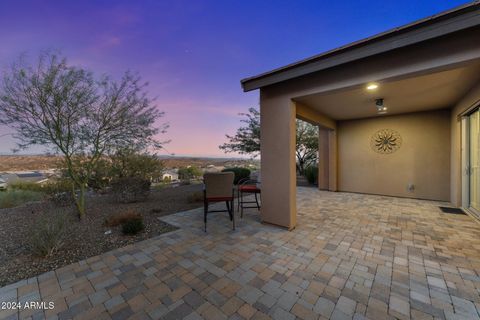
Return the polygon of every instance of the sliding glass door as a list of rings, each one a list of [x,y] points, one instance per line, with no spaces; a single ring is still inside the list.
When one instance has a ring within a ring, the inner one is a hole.
[[[470,115],[468,121],[469,125],[469,144],[469,167],[468,171],[469,177],[469,197],[470,207],[476,211],[480,213],[480,112],[478,109]]]

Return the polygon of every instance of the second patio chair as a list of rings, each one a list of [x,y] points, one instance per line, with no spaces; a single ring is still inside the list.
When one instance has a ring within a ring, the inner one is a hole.
[[[237,210],[240,210],[241,214],[241,218],[243,218],[243,213],[244,209],[251,208],[256,208],[260,211],[260,205],[259,201],[258,196],[261,196],[261,192],[260,181],[256,179],[244,178],[239,181],[237,187],[237,200],[238,206]],[[250,195],[253,194],[255,198],[254,201],[245,200],[243,195]],[[253,206],[248,204],[256,204]]]
[[[235,230],[234,203],[233,205],[234,197],[234,172],[221,172],[219,173],[207,173],[203,175],[204,183],[204,215],[205,233],[207,226],[207,214],[211,212],[228,212],[233,225],[233,230]],[[227,210],[213,210],[209,211],[209,203],[224,202],[226,203]]]

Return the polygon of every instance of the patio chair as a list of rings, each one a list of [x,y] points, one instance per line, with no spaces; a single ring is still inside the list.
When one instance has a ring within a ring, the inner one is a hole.
[[[237,210],[240,210],[241,214],[241,218],[243,218],[243,209],[250,208],[256,208],[260,211],[260,205],[258,197],[259,195],[261,198],[261,189],[260,180],[253,178],[245,178],[240,180],[237,186],[237,201],[238,205],[237,206]],[[250,195],[254,193],[255,201],[248,201],[244,200],[244,194]],[[251,206],[252,202],[256,206]]]
[[[204,213],[205,233],[207,229],[207,214],[211,212],[228,212],[233,225],[233,230],[235,230],[234,203],[233,205],[234,197],[234,172],[221,172],[219,173],[207,173],[203,175],[204,183]],[[226,203],[227,210],[208,210],[209,203],[224,202]]]

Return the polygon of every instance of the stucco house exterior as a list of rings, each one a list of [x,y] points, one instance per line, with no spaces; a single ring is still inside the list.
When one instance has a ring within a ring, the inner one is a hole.
[[[168,181],[172,182],[173,181],[177,181],[179,180],[179,176],[177,171],[175,170],[168,170],[162,174],[162,180],[164,181]]]
[[[480,216],[480,118],[478,109],[480,104],[480,2],[476,1],[456,8],[327,52],[241,81],[243,91],[260,90],[262,192],[261,216],[263,221],[291,229],[296,226],[295,118],[299,118],[319,126],[319,188],[324,190],[363,193],[446,201],[457,207],[462,207],[473,215]]]

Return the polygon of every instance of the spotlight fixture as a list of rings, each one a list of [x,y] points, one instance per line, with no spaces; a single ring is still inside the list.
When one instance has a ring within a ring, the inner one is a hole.
[[[374,90],[378,88],[378,84],[374,83],[371,83],[367,85],[366,89],[369,90]]]
[[[383,98],[378,98],[380,99],[376,99],[375,102],[378,114],[386,114],[387,112],[387,108],[384,104],[384,102]]]

